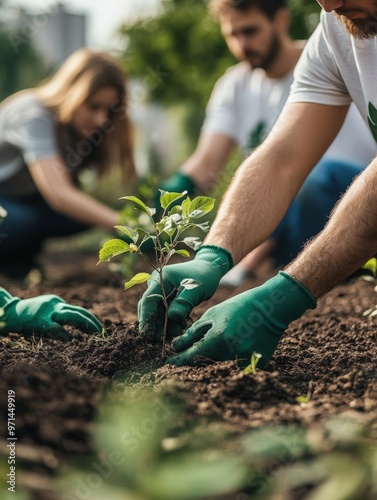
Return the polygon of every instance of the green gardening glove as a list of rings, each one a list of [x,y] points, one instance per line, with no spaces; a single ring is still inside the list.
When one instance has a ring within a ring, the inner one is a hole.
[[[200,194],[194,181],[188,176],[180,172],[177,172],[162,183],[158,188],[164,191],[180,193],[187,191],[187,196],[192,198]],[[154,198],[153,205],[156,209],[157,213],[156,217],[159,219],[162,214],[162,209],[160,203],[161,192],[157,189],[156,193]],[[182,202],[182,198],[175,203],[173,203],[169,206],[170,210],[174,205]]]
[[[178,366],[194,364],[194,357],[199,356],[218,361],[231,360],[237,358],[241,366],[249,364],[253,352],[261,353],[262,357],[257,365],[263,367],[268,363],[276,348],[282,335],[290,323],[301,316],[307,309],[316,307],[316,302],[308,290],[294,278],[281,270],[278,275],[271,279],[261,286],[238,295],[218,305],[211,308],[180,337],[173,342],[173,348],[180,353],[169,358],[167,362]]]
[[[166,295],[172,294],[168,311],[169,326],[168,331],[169,338],[180,335],[186,326],[186,321],[195,306],[212,297],[216,290],[221,279],[233,265],[231,254],[225,249],[211,245],[202,245],[198,251],[194,260],[184,263],[166,266],[163,271],[163,279]],[[149,280],[147,289],[138,305],[139,325],[140,332],[147,335],[153,342],[162,338],[165,313],[165,308],[161,298],[156,295],[162,294],[160,284],[153,280]],[[200,282],[200,286],[190,289],[179,289],[182,280],[190,278]],[[158,274],[155,270],[151,277],[158,279]]]
[[[10,332],[28,334],[42,334],[47,337],[66,341],[70,340],[70,337],[62,325],[73,325],[88,333],[101,332],[103,327],[99,320],[87,310],[81,307],[70,305],[56,295],[44,295],[22,300],[9,294],[5,289],[0,288],[0,305],[3,314],[0,318],[0,332],[6,334]]]
[[[165,191],[174,192],[180,192],[187,191],[188,196],[192,197],[198,194],[198,190],[196,185],[194,181],[190,177],[186,175],[181,172],[177,172],[166,180],[163,183],[160,188]]]

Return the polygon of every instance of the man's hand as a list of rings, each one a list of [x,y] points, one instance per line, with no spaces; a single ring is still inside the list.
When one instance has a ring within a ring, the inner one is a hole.
[[[5,289],[0,288],[0,302],[3,313],[0,319],[0,332],[5,333],[11,332],[29,334],[42,334],[50,338],[66,341],[70,340],[70,337],[62,325],[72,325],[88,333],[101,332],[103,327],[99,320],[87,310],[81,307],[68,304],[62,299],[55,295],[44,295],[22,300],[16,297],[12,297]]]
[[[246,366],[250,361],[251,356],[254,351],[263,355],[258,365],[263,367],[267,364],[274,352],[282,335],[292,321],[300,317],[307,309],[316,307],[316,302],[309,292],[297,281],[290,275],[281,271],[278,275],[271,279],[261,286],[238,295],[210,309],[179,338],[173,342],[173,348],[180,353],[168,359],[168,363],[178,366],[194,364],[195,357],[199,356],[218,361],[231,360],[237,357],[241,366]]]
[[[186,321],[195,306],[212,297],[215,292],[222,277],[233,265],[232,257],[228,251],[222,248],[210,245],[203,245],[198,251],[194,260],[186,263],[170,265],[165,267],[163,271],[163,284],[166,294],[171,295],[168,313],[169,323],[168,334],[169,338],[180,335],[186,326]],[[165,308],[161,298],[157,296],[162,293],[160,284],[153,280],[149,280],[147,289],[138,305],[139,325],[140,332],[147,335],[153,342],[162,338],[165,313]],[[202,284],[192,289],[180,289],[181,283],[185,279],[193,279]],[[152,274],[154,279],[159,280],[158,272]]]

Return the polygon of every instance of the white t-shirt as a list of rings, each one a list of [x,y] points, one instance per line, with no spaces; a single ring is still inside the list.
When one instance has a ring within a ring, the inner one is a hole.
[[[288,102],[307,102],[334,105],[342,105],[354,102],[368,127],[377,142],[377,67],[375,63],[377,58],[377,38],[366,40],[357,40],[349,34],[338,19],[333,14],[322,11],[321,22],[307,44],[295,71],[295,80]]]
[[[230,68],[226,72],[218,81],[215,86],[208,104],[206,116],[202,130],[206,132],[223,134],[231,138],[244,149],[247,154],[264,140],[274,125],[288,98],[293,78],[293,71],[281,79],[269,79],[263,69],[251,69],[248,63],[242,62]],[[377,153],[377,147],[376,143],[355,106],[351,106],[344,124],[337,137],[325,154],[326,158],[353,163],[361,168],[367,165]]]
[[[18,95],[3,104],[0,108],[0,195],[13,197],[33,195],[37,192],[28,170],[27,166],[41,159],[59,154],[56,138],[55,123],[51,113],[45,108],[37,97],[31,92],[25,92]]]

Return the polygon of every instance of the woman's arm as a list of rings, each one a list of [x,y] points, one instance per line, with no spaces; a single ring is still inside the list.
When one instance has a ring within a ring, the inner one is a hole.
[[[56,211],[85,224],[103,227],[109,229],[113,229],[115,225],[119,223],[119,216],[117,212],[78,190],[73,184],[62,159],[58,156],[53,156],[37,161],[29,166],[29,171],[38,190],[47,203]]]

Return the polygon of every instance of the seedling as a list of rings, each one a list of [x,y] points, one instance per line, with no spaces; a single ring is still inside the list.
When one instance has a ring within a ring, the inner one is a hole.
[[[308,386],[308,390],[306,396],[300,395],[302,396],[298,396],[295,398],[296,402],[300,403],[301,404],[306,404],[310,402],[313,394],[313,387],[314,385],[312,380],[310,380]]]
[[[260,359],[262,358],[262,355],[260,353],[254,352],[253,353],[251,357],[250,364],[244,369],[244,373],[248,375],[252,374],[255,375],[256,373],[256,369]]]
[[[184,237],[184,233],[191,229],[199,229],[206,233],[209,229],[209,222],[198,222],[214,208],[215,200],[209,197],[199,196],[192,200],[187,196],[187,191],[179,193],[160,190],[161,220],[155,221],[153,217],[156,213],[156,209],[147,207],[145,203],[135,196],[127,196],[120,198],[133,203],[136,208],[148,216],[145,227],[133,229],[128,226],[114,226],[126,237],[129,242],[118,239],[113,239],[105,243],[99,252],[99,262],[107,262],[116,256],[127,253],[139,255],[157,272],[154,276],[146,272],[139,273],[123,285],[126,291],[135,285],[144,283],[148,280],[153,280],[160,284],[161,294],[156,295],[162,299],[165,309],[163,337],[162,358],[166,355],[166,342],[168,326],[168,308],[171,300],[180,289],[192,289],[202,284],[192,279],[184,279],[177,288],[167,294],[162,277],[164,268],[175,254],[187,258],[191,257],[189,251],[185,249],[177,249],[178,245],[183,244],[195,251],[201,246],[202,242],[199,237],[188,236]],[[149,257],[142,247],[148,242],[152,243],[155,259]],[[184,198],[180,206],[176,203]]]
[[[93,336],[94,341],[98,342],[102,342],[107,341],[110,339],[110,336],[109,336],[104,328],[101,329],[103,330],[99,333]]]
[[[374,256],[373,258],[369,259],[366,264],[361,268],[367,270],[372,274],[366,274],[361,276],[362,279],[366,281],[372,282],[375,286],[374,287],[374,291],[377,292],[377,260]],[[366,316],[371,318],[377,315],[377,305],[375,305],[375,306],[367,310],[363,313],[363,316]]]

